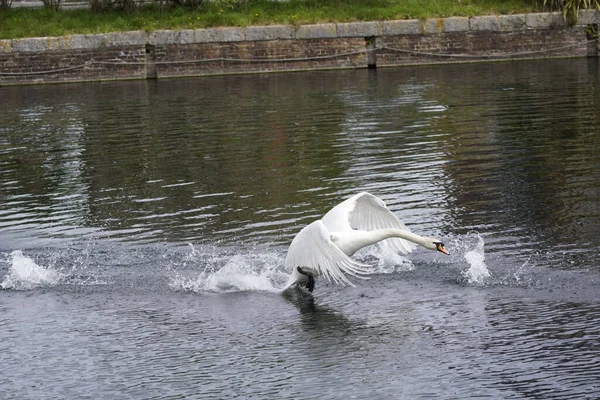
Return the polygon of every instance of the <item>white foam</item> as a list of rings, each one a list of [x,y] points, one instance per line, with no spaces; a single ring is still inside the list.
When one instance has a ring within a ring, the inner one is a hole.
[[[57,285],[65,275],[49,267],[40,266],[32,259],[24,255],[21,250],[15,250],[10,255],[10,267],[8,273],[0,284],[0,289],[29,290],[40,287]]]
[[[478,236],[478,242],[475,247],[464,254],[464,258],[466,259],[470,266],[468,270],[462,272],[467,279],[469,284],[473,284],[480,285],[485,284],[487,279],[491,277],[491,274],[485,262],[484,239],[480,236]]]
[[[223,249],[207,247],[199,249],[190,244],[190,252],[183,257],[183,262],[178,265],[173,265],[169,283],[170,288],[177,291],[204,292],[232,292],[251,291],[280,292],[289,278],[289,272],[284,269],[284,254],[259,250],[252,250],[242,253],[228,254],[224,253]],[[408,271],[414,269],[414,265],[408,258],[390,251],[381,251],[378,247],[372,246],[369,250],[364,250],[357,254],[357,258],[368,259],[364,262],[373,263],[374,258],[377,273],[389,274],[398,271]],[[189,271],[180,271],[191,268],[196,269],[202,268],[202,272],[191,275]]]
[[[171,277],[169,285],[173,290],[200,292],[225,292],[256,291],[279,292],[289,276],[278,269],[283,265],[283,257],[274,253],[249,253],[245,254],[235,254],[228,257],[223,266],[219,266],[211,263],[198,275],[194,277],[187,277],[177,273]],[[201,255],[192,247],[192,252],[188,258],[188,264],[192,257],[198,257],[202,259]]]
[[[359,251],[354,257],[368,264],[372,264],[375,268],[376,273],[389,274],[399,271],[411,271],[415,269],[415,267],[412,261],[403,255],[395,252],[386,248],[381,248],[378,246],[370,246]],[[376,264],[374,264],[373,258],[376,259]]]
[[[401,254],[385,249],[387,250],[380,250],[380,253],[378,263],[378,271],[382,273],[391,273],[399,271],[411,271],[415,269],[413,262],[409,259]]]

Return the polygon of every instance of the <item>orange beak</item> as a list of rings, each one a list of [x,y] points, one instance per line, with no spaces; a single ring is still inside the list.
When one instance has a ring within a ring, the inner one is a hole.
[[[439,243],[437,246],[437,250],[447,255],[449,255],[449,253],[447,249],[445,248],[443,244]]]

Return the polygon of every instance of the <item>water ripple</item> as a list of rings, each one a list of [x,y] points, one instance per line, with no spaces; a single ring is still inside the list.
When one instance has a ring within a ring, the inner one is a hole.
[[[584,59],[414,68],[222,77],[164,81],[0,88],[0,330],[1,398],[353,398],[597,398],[600,392],[597,237],[600,224],[600,132],[597,61]],[[289,276],[283,269],[286,246],[301,227],[320,217],[333,205],[362,189],[374,192],[416,233],[443,238],[452,254],[447,258],[418,249],[407,258],[367,249],[356,257],[375,265],[379,273],[353,288],[338,288],[320,279],[314,297],[297,291],[285,296],[276,293]]]

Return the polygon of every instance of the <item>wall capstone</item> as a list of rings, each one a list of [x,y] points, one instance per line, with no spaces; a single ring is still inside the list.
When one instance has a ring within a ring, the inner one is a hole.
[[[442,32],[463,32],[469,30],[469,17],[451,17],[443,19],[443,27]]]
[[[379,21],[306,25],[300,26],[288,25],[212,28],[179,31],[163,30],[153,32],[137,31],[102,34],[84,34],[50,37],[0,40],[0,85],[9,84],[125,79],[161,78],[165,77],[323,69],[376,67],[514,58],[572,57],[597,56],[600,49],[600,43],[590,42],[586,35],[590,24],[600,24],[600,11],[580,10],[577,26],[567,27],[561,13],[539,13],[493,16],[436,18],[420,20]],[[147,73],[154,67],[157,73]]]
[[[296,39],[306,39],[329,38],[333,38],[337,37],[337,25],[333,23],[326,24],[306,25],[299,26],[297,30],[295,35]]]
[[[337,33],[338,37],[363,37],[380,36],[382,33],[382,27],[380,22],[357,22],[353,23],[337,23]]]
[[[245,40],[250,41],[277,40],[282,40],[293,39],[295,36],[295,31],[292,26],[286,25],[274,25],[272,26],[250,26],[246,28],[245,35]]]
[[[419,35],[423,34],[423,25],[421,21],[416,19],[412,20],[385,21],[382,24],[382,34],[386,36],[407,35]]]

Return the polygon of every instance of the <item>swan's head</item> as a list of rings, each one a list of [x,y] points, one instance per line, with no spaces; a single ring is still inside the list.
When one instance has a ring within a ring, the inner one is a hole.
[[[444,254],[449,255],[448,251],[440,240],[433,238],[425,238],[424,247],[430,250],[438,251],[444,253]]]

